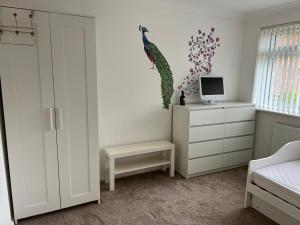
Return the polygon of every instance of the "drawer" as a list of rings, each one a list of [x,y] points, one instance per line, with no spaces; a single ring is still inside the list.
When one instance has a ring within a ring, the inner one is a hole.
[[[216,140],[212,141],[209,141],[197,143],[189,144],[189,159],[201,157],[214,155],[223,153],[223,141],[221,140]]]
[[[216,109],[214,110],[207,110],[191,111],[190,114],[190,120],[189,122],[190,126],[204,125],[213,124],[223,123],[225,120],[225,113],[224,109]]]
[[[249,136],[237,137],[232,138],[224,139],[224,152],[229,152],[241,150],[246,149],[251,149],[253,146],[253,135]]]
[[[254,133],[254,121],[250,121],[246,122],[242,122],[234,123],[225,124],[225,137],[233,137],[238,136],[249,135]]]
[[[223,154],[223,167],[229,167],[242,164],[248,163],[252,158],[252,149],[250,150],[239,151],[237,152],[227,153]]]
[[[218,169],[222,168],[222,155],[215,155],[217,156],[213,156],[195,159],[189,160],[188,165],[188,173],[191,174],[199,173],[209,171]]]
[[[224,136],[224,125],[222,124],[218,125],[214,125],[198,127],[189,128],[189,142],[197,142],[211,140],[218,139],[222,139]]]
[[[244,107],[240,108],[230,108],[225,110],[225,122],[236,122],[241,121],[254,120],[255,118],[255,108],[253,107]]]

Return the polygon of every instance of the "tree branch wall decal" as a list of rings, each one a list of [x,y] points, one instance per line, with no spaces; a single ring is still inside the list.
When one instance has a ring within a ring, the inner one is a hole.
[[[199,89],[198,85],[192,85],[196,82],[198,82],[198,77],[201,75],[206,75],[211,73],[212,67],[212,59],[215,54],[215,50],[220,46],[220,38],[218,37],[214,38],[215,28],[212,27],[207,35],[199,29],[196,35],[191,36],[189,42],[188,41],[189,49],[188,60],[194,65],[189,71],[189,75],[185,76],[182,82],[178,85],[177,89],[184,91],[187,96],[193,93],[198,93]]]

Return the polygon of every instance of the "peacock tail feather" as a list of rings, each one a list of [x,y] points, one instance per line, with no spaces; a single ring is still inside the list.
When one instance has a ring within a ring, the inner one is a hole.
[[[164,108],[169,109],[169,106],[171,102],[171,98],[173,94],[174,91],[173,86],[174,80],[173,82],[172,72],[169,65],[167,61],[160,51],[153,43],[149,43],[147,47],[152,56],[153,56],[155,65],[160,75],[161,79],[161,96],[162,94]]]

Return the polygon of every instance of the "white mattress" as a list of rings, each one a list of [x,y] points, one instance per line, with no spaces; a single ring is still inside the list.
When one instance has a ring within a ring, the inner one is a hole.
[[[254,172],[252,178],[254,183],[258,186],[264,189],[280,198],[289,203],[299,208],[300,208],[300,160],[296,160],[298,161],[293,161],[275,165],[260,169]]]

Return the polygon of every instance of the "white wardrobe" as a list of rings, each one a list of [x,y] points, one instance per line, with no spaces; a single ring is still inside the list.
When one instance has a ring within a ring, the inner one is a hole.
[[[14,214],[15,220],[76,205],[87,202],[99,200],[99,168],[98,137],[97,87],[94,18],[36,11],[0,7],[0,71],[4,113],[6,132]]]

